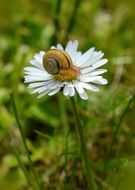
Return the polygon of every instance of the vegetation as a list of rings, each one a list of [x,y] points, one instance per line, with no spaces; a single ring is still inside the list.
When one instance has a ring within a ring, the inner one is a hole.
[[[102,50],[109,61],[105,67],[108,71],[104,76],[109,81],[108,85],[100,88],[100,92],[94,93],[89,91],[89,100],[85,101],[76,96],[79,115],[83,125],[83,130],[87,144],[87,149],[93,175],[98,190],[134,190],[135,168],[135,76],[135,21],[134,0],[103,1],[95,0],[72,0],[56,0],[52,1],[48,0],[16,0],[12,1],[6,0],[1,2],[0,11],[0,25],[1,29],[0,34],[0,145],[0,189],[21,190],[25,189],[30,190],[34,189],[39,190],[43,189],[54,190],[66,189],[69,190],[88,190],[78,149],[79,145],[75,131],[75,126],[73,111],[69,99],[60,93],[52,97],[46,96],[38,100],[36,95],[30,95],[29,91],[23,81],[24,72],[23,68],[27,65],[35,53],[41,50],[48,50],[52,44],[54,45],[58,42],[65,45],[69,39],[73,40],[78,39],[80,44],[79,49],[83,52],[93,46],[98,50]]]

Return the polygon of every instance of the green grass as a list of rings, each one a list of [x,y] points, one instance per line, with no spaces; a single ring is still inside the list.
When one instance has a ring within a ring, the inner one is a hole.
[[[103,76],[109,80],[108,85],[101,87],[99,93],[89,92],[89,101],[84,101],[77,97],[77,101],[78,109],[83,126],[84,133],[87,144],[88,155],[90,159],[95,181],[99,190],[134,190],[135,166],[135,87],[135,37],[135,21],[134,2],[131,0],[106,1],[92,0],[79,1],[59,0],[52,1],[46,0],[26,1],[20,0],[11,2],[7,0],[2,2],[1,1],[0,14],[0,120],[0,189],[5,189],[18,190],[39,188],[38,181],[40,177],[42,189],[70,189],[86,189],[86,182],[84,176],[79,153],[78,152],[78,141],[75,133],[73,111],[68,98],[63,96],[61,93],[52,97],[46,96],[38,100],[36,95],[31,95],[23,81],[24,72],[23,68],[29,64],[29,61],[35,53],[41,50],[48,50],[51,45],[58,42],[65,45],[68,39],[78,39],[80,44],[79,49],[83,52],[89,48],[94,46],[98,50],[102,50],[109,61],[105,68],[109,71]],[[17,108],[17,116],[22,132],[22,134],[16,124],[15,116],[12,108],[13,98],[11,102],[9,92],[12,88]]]

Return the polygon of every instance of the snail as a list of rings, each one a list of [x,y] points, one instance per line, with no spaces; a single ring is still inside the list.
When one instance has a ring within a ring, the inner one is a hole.
[[[79,73],[79,69],[74,65],[72,60],[68,54],[68,53],[62,50],[54,49],[50,49],[52,50],[47,51],[43,57],[43,65],[45,69],[49,74],[53,75],[56,80],[65,81],[69,81],[77,78]]]

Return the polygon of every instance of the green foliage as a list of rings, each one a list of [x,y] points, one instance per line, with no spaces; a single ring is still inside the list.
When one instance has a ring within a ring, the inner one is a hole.
[[[91,0],[80,1],[60,0],[51,1],[47,0],[25,1],[27,0],[12,1],[6,0],[1,2],[0,11],[0,118],[0,189],[8,189],[15,190],[32,189],[31,181],[34,181],[31,168],[27,158],[20,134],[15,121],[11,107],[9,94],[11,89],[14,91],[15,99],[18,111],[20,124],[21,123],[33,164],[38,174],[41,178],[43,189],[86,189],[79,156],[76,137],[74,133],[74,120],[71,107],[69,100],[61,94],[51,97],[46,96],[38,100],[35,95],[30,95],[26,85],[23,82],[23,69],[36,52],[48,49],[52,43],[58,42],[66,44],[68,39],[78,39],[80,43],[79,49],[84,51],[93,46],[98,50],[103,50],[105,56],[109,61],[106,67],[108,71],[105,77],[110,83],[105,87],[100,87],[101,91],[98,93],[89,92],[89,99],[87,102],[77,98],[79,113],[84,126],[84,131],[87,142],[88,151],[92,161],[92,165],[96,180],[99,189],[108,190],[134,190],[135,166],[135,134],[134,130],[135,124],[135,100],[134,96],[135,92],[135,37],[135,21],[134,2],[130,0],[107,1]],[[22,167],[25,167],[30,180],[26,180]],[[21,160],[22,168],[21,166],[17,158]]]

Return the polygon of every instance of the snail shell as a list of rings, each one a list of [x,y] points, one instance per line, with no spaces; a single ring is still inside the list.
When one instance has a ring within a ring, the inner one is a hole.
[[[45,54],[43,58],[43,63],[44,67],[48,73],[49,73],[53,75],[57,74],[61,71],[63,71],[69,69],[71,64],[72,64],[72,60],[71,59],[67,53],[61,50],[56,49],[52,49],[47,52]]]
[[[64,51],[56,49],[52,49],[48,51],[47,51],[43,57],[43,65],[46,71],[50,74],[54,75],[56,79],[58,79],[62,81],[66,80],[70,80],[74,78],[76,78],[76,76],[78,73],[78,68],[74,66],[72,61],[69,55]]]

